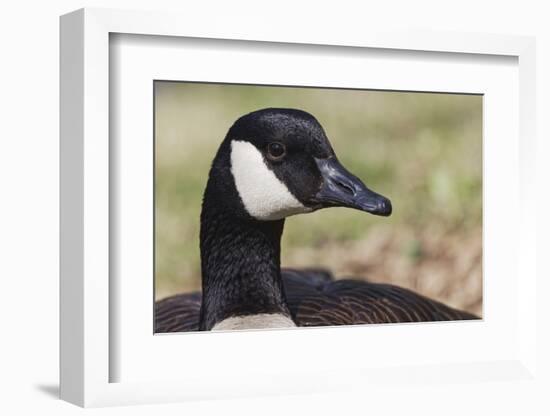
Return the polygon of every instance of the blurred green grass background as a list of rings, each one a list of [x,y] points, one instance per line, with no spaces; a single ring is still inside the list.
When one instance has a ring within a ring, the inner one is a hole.
[[[157,300],[172,294],[200,289],[199,230],[200,206],[210,164],[217,149],[233,122],[243,114],[266,107],[285,107],[302,109],[314,115],[324,128],[341,162],[372,189],[390,198],[394,208],[392,217],[382,218],[343,208],[328,209],[287,219],[282,246],[282,265],[296,267],[327,267],[339,277],[354,276],[402,285],[455,306],[481,314],[482,299],[481,246],[482,197],[482,96],[473,95],[303,88],[191,83],[155,81],[155,90],[156,213],[155,222],[155,290]]]

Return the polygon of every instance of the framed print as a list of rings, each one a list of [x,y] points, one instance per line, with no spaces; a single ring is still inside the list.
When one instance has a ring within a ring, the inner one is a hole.
[[[528,215],[533,157],[530,147],[534,134],[528,118],[534,105],[534,50],[531,38],[485,35],[365,32],[359,39],[314,33],[252,31],[243,37],[222,26],[205,30],[187,17],[164,14],[86,9],[61,17],[61,207],[61,398],[83,406],[164,402],[208,398],[333,391],[353,385],[371,388],[394,382],[524,380],[534,374],[534,322],[533,221]]]

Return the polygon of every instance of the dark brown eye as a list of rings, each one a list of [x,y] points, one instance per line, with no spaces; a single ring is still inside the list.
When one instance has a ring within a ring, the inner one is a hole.
[[[282,143],[278,142],[272,142],[268,144],[267,151],[269,158],[273,160],[280,160],[284,157],[286,153],[286,149],[284,145]]]

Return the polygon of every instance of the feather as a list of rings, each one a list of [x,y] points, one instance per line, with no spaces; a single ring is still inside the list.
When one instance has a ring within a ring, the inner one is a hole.
[[[374,283],[352,279],[334,280],[330,272],[323,270],[306,270],[282,269],[281,274],[288,304],[295,325],[303,327],[410,322],[450,321],[480,319],[476,315],[452,308],[407,289],[388,284]],[[175,295],[156,302],[155,309],[155,333],[198,331],[201,296],[200,291],[194,293]]]

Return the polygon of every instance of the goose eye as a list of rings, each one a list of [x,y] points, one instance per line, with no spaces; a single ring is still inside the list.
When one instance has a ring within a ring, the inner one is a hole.
[[[280,160],[284,157],[286,153],[286,149],[284,145],[282,143],[276,142],[270,142],[267,148],[268,157],[273,160]]]

